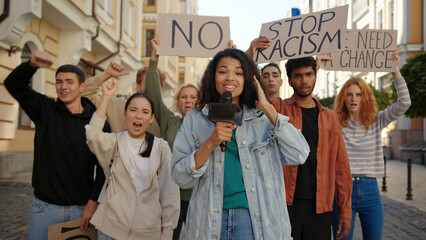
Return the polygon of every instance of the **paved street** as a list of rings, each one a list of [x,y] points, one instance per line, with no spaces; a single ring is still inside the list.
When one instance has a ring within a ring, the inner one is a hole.
[[[33,194],[32,187],[28,183],[12,182],[0,182],[0,239],[5,240],[26,239],[27,235],[26,234],[27,230],[28,214],[31,204],[31,199]]]
[[[426,197],[423,177],[426,177],[426,167],[418,165],[413,165],[413,187],[414,201],[409,201],[405,200],[406,186],[404,182],[404,169],[405,163],[394,160],[388,163],[388,192],[382,194],[384,209],[384,234],[383,239],[407,240],[422,240],[426,239],[426,212],[422,211]],[[29,178],[30,174],[26,174],[24,180],[20,179],[8,180],[0,180],[0,240],[26,239],[28,212],[31,204],[32,188],[29,184]],[[359,221],[357,221],[354,239],[362,239]],[[379,181],[379,187],[381,187],[381,181]]]

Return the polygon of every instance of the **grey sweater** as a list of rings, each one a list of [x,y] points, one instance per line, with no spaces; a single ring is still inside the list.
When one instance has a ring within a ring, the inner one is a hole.
[[[387,108],[383,111],[379,111],[378,119],[375,123],[369,126],[366,132],[361,121],[355,122],[349,119],[347,128],[342,128],[342,133],[344,140],[349,160],[352,175],[360,175],[368,177],[376,178],[384,176],[384,168],[383,153],[381,137],[381,133],[382,129],[402,115],[407,111],[411,104],[409,93],[405,80],[402,77],[394,81],[397,92],[398,98],[397,102]]]

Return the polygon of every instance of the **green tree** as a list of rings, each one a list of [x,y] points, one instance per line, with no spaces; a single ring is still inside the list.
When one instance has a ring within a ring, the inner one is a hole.
[[[397,97],[395,93],[394,95],[394,88],[393,84],[392,86],[381,90],[377,90],[375,87],[370,84],[369,84],[376,99],[378,110],[381,111],[385,109],[389,106],[393,104],[396,100]]]
[[[426,51],[411,58],[407,59],[407,63],[401,68],[401,72],[406,81],[410,94],[411,101],[411,105],[406,114],[407,116],[412,118],[419,117],[426,117]]]
[[[326,107],[328,107],[328,108],[333,110],[335,108],[333,107],[334,101],[336,96],[331,96],[333,97],[330,97],[319,99],[319,101],[321,104],[322,105]]]

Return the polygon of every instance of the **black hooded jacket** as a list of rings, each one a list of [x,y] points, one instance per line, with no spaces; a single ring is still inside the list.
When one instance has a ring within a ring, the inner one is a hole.
[[[72,114],[60,99],[55,100],[33,90],[29,85],[31,79],[37,69],[32,67],[29,62],[25,62],[12,71],[3,83],[9,92],[19,103],[22,108],[35,124],[34,155],[32,182],[35,197],[52,204],[61,205],[85,205],[89,199],[97,200],[105,179],[104,173],[95,156],[90,150],[86,142],[85,127],[89,122],[96,108],[87,98],[81,98],[81,102],[84,109],[81,114]],[[104,127],[104,131],[110,132],[110,128],[107,122]],[[93,177],[96,164],[96,178]]]

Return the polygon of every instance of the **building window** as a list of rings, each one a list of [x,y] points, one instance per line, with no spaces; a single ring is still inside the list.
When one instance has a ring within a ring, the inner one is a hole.
[[[147,5],[151,6],[155,5],[155,0],[147,0]]]
[[[125,14],[124,17],[124,21],[123,25],[124,31],[133,41],[134,38],[134,30],[135,22],[134,24],[135,16],[135,7],[132,2],[126,1],[125,0],[124,6],[124,10]]]
[[[155,30],[153,29],[147,29],[146,32],[145,44],[146,46],[145,57],[149,57],[151,55],[153,47],[152,49],[151,39],[152,40],[154,38],[155,34]]]
[[[18,128],[21,129],[34,129],[34,125],[29,117],[21,107],[19,107],[18,120]],[[32,54],[28,44],[25,44],[22,50],[21,57],[21,62],[26,62],[30,60]],[[31,79],[30,86],[32,86],[32,83],[33,79]]]
[[[182,84],[184,83],[185,73],[183,72],[179,72],[179,83]]]
[[[394,11],[394,2],[392,1],[391,0],[388,4],[388,20],[389,24],[388,22],[389,29],[394,29],[394,18],[395,20]]]
[[[379,12],[378,10],[377,17],[377,22],[376,20],[377,24],[377,29],[383,29],[383,12],[381,9]]]

